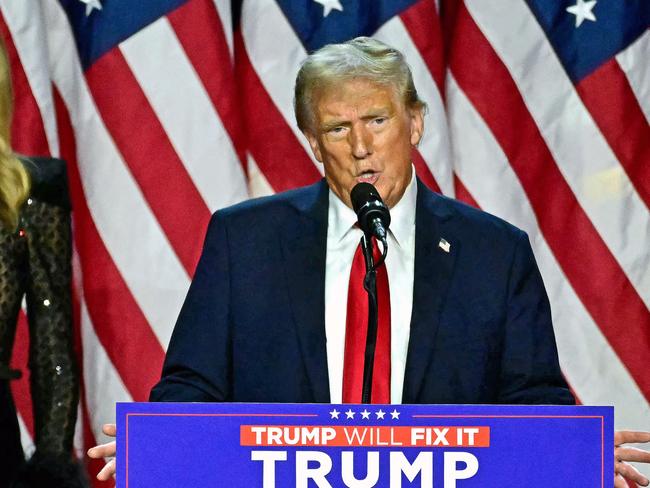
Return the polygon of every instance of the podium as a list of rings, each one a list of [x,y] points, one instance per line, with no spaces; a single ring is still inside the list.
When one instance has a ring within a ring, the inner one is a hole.
[[[117,408],[117,488],[223,487],[232,488],[391,487],[455,488],[502,487],[552,488],[559,487],[609,488],[613,486],[613,407],[465,405],[376,405],[208,403],[118,403]]]

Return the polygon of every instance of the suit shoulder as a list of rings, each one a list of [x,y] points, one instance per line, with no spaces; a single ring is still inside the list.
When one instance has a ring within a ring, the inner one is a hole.
[[[31,188],[30,195],[35,199],[70,210],[71,207],[68,186],[67,170],[65,161],[57,158],[35,157],[29,157],[21,156],[20,160],[29,173],[31,180]]]

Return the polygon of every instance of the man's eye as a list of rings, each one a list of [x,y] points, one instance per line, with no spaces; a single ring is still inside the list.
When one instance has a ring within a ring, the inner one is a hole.
[[[387,118],[385,117],[377,117],[373,119],[373,121],[376,125],[380,125],[384,124],[387,120]]]
[[[327,131],[333,134],[338,134],[342,133],[345,129],[346,128],[342,127],[338,126],[340,127],[334,127],[328,130],[330,131]]]

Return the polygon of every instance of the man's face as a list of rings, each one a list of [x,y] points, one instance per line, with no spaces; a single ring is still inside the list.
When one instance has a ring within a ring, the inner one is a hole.
[[[350,192],[357,183],[366,182],[374,185],[387,205],[392,208],[401,198],[411,179],[411,150],[420,140],[423,129],[423,115],[421,110],[406,107],[394,87],[381,85],[364,79],[354,79],[332,87],[322,89],[314,94],[314,127],[305,133],[316,159],[324,164],[325,176],[329,186],[344,203],[351,207]]]

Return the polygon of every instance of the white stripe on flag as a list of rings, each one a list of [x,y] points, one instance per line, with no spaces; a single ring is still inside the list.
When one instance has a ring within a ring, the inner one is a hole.
[[[252,198],[265,196],[274,194],[274,191],[266,178],[259,168],[253,157],[250,153],[247,153],[247,157],[249,181],[249,191]]]
[[[419,51],[413,42],[408,31],[399,17],[394,17],[381,27],[373,36],[402,52],[411,68],[416,88],[422,99],[428,104],[429,110],[424,133],[418,149],[443,193],[449,196],[454,196],[454,190],[452,168],[450,157],[449,136],[445,109],[440,92],[428,68]]]
[[[280,8],[275,1],[263,2],[247,1],[242,5],[242,33],[247,53],[254,68],[269,95],[298,140],[314,163],[319,172],[323,174],[323,165],[316,162],[306,139],[298,127],[295,118],[293,108],[293,84],[301,63],[307,56],[306,51]]]
[[[83,421],[83,411],[81,407],[81,401],[79,401],[77,405],[77,415],[73,439],[73,450],[77,459],[84,459],[86,449],[85,448],[84,440]]]
[[[55,156],[59,155],[59,145],[55,111],[48,68],[49,64],[46,39],[44,35],[46,31],[40,2],[36,0],[23,0],[19,2],[4,2],[0,5],[0,9],[9,29],[32,93],[40,110],[43,122],[43,126],[51,154]]]
[[[52,76],[68,108],[78,141],[92,141],[92,143],[78,143],[77,148],[79,169],[89,209],[100,235],[120,272],[162,346],[166,348],[173,328],[173,321],[169,318],[177,316],[189,285],[189,278],[123,161],[94,104],[82,73],[78,58],[71,56],[59,57],[52,69]],[[50,28],[50,44],[51,60],[56,53],[77,51],[64,13],[59,2],[45,2],[46,21]],[[134,236],[137,236],[146,252],[134,253]]]
[[[501,0],[490,2],[467,0],[466,4],[473,18],[507,67],[525,100],[527,107],[565,179],[583,208],[646,305],[650,308],[650,247],[650,214],[587,110],[582,103],[537,21],[525,3]],[[610,179],[612,174],[616,176],[616,190],[602,193],[603,181]]]
[[[206,204],[211,211],[239,202],[248,197],[244,174],[231,140],[205,89],[177,38],[167,18],[163,17],[121,43],[120,48],[128,64],[156,114],[176,151]],[[224,60],[224,70],[229,68]]]
[[[606,340],[569,283],[540,231],[534,212],[516,174],[512,169],[505,155],[490,130],[457,84],[453,76],[449,75],[447,86],[450,130],[453,136],[462,139],[453,145],[455,168],[459,177],[482,208],[503,218],[527,231],[529,235],[549,295],[562,368],[573,388],[584,403],[594,405],[615,405],[616,423],[622,426],[643,426],[650,416],[650,406],[618,357]]]
[[[19,424],[20,436],[21,442],[26,459],[27,458],[31,457],[35,450],[34,442],[23,419],[21,414],[17,412],[18,426]]]
[[[129,402],[133,401],[121,379],[95,333],[85,302],[81,302],[81,336],[84,354],[83,359],[83,369],[85,389],[85,397],[89,419],[89,424],[97,442],[106,442],[110,439],[102,433],[101,426],[105,423],[111,423],[115,421],[115,402]]]
[[[649,64],[650,56],[650,30],[646,30],[646,32],[630,46],[615,57],[625,74],[646,118],[650,123],[650,68]]]

